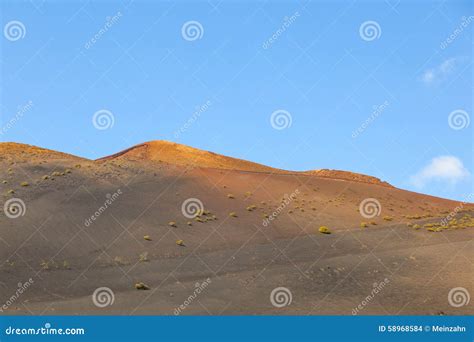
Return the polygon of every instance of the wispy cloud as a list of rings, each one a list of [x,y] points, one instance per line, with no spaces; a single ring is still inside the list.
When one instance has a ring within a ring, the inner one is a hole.
[[[432,159],[431,162],[415,174],[410,177],[411,183],[418,188],[422,188],[428,183],[434,181],[439,181],[448,183],[453,185],[470,177],[470,173],[464,166],[461,160],[454,156],[440,156]]]
[[[441,82],[447,79],[458,67],[464,59],[459,57],[454,58],[450,58],[444,61],[439,65],[433,68],[425,70],[421,76],[421,81],[427,85],[439,84]]]

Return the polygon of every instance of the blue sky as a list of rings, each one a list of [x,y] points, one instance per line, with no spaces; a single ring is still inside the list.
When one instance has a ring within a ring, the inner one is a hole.
[[[148,140],[164,139],[285,169],[300,170],[327,168],[347,170],[377,176],[401,188],[462,200],[472,192],[473,153],[472,94],[472,39],[474,16],[472,1],[276,1],[187,1],[175,2],[135,1],[1,1],[1,104],[0,140],[32,144],[95,159]]]

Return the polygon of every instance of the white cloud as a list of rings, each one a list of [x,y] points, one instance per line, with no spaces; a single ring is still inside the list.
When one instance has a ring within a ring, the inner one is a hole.
[[[422,73],[421,79],[425,84],[430,85],[441,82],[446,79],[449,75],[453,73],[458,66],[463,60],[462,58],[449,58],[434,68],[426,70]]]
[[[432,159],[430,163],[410,178],[412,184],[421,189],[426,184],[432,181],[440,181],[449,183],[453,185],[471,176],[470,173],[464,166],[461,160],[454,156],[440,156]]]

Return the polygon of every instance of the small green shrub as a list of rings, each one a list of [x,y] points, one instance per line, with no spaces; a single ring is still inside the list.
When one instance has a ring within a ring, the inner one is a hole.
[[[135,289],[140,290],[149,290],[150,288],[146,284],[142,282],[139,282],[135,284]]]
[[[320,233],[327,234],[331,234],[331,232],[327,226],[320,226],[319,231]]]
[[[148,252],[144,252],[140,254],[139,257],[139,262],[147,262],[149,261],[148,256]]]

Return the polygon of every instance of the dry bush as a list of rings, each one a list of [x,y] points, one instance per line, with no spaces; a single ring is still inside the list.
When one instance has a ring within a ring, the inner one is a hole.
[[[327,234],[331,234],[331,232],[327,226],[320,226],[318,230],[320,233]]]
[[[135,289],[140,290],[149,290],[150,288],[146,284],[142,282],[139,282],[135,284]]]

